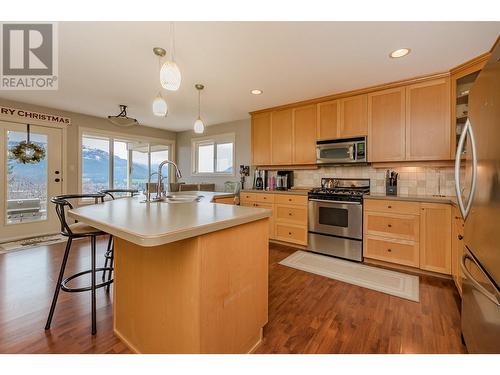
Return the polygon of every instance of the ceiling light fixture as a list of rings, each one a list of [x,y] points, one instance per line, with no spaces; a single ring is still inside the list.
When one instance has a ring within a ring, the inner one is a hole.
[[[194,124],[194,132],[198,134],[202,134],[204,131],[204,127],[205,127],[203,122],[201,119],[201,90],[205,89],[204,88],[204,85],[200,84],[195,84],[195,87],[198,91],[198,117]]]
[[[170,58],[165,62],[161,68],[160,73],[160,81],[163,88],[170,91],[176,91],[179,89],[181,82],[181,74],[179,69],[175,61],[175,29],[174,24],[172,21],[170,24]],[[165,52],[164,54],[161,56],[165,56]]]
[[[250,91],[252,92],[251,93],[254,95],[259,95],[263,93],[263,91],[258,89],[254,89]]]
[[[127,116],[127,105],[123,105],[119,104],[120,109],[120,113],[118,115],[114,116],[108,116],[108,119],[112,124],[123,127],[130,127],[135,125],[139,125],[138,121],[134,118],[131,118]]]
[[[152,110],[154,115],[160,117],[166,117],[166,116],[168,112],[168,107],[166,102],[161,93],[160,91],[157,96],[154,100],[152,104]]]
[[[152,110],[154,115],[160,117],[165,117],[168,112],[168,108],[167,104],[160,91],[159,91],[157,95],[152,104]],[[154,54],[158,56],[159,70],[161,72],[161,57],[166,55],[166,50],[160,47],[154,47],[153,50]]]
[[[400,48],[402,49],[398,49],[390,53],[389,56],[392,58],[398,58],[403,57],[409,54],[411,50],[412,49],[406,48]]]

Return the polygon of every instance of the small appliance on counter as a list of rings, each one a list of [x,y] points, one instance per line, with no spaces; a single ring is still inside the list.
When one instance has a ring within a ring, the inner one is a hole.
[[[386,176],[385,180],[386,184],[386,195],[393,195],[393,196],[397,195],[397,183],[398,175],[399,174],[394,171],[387,170],[386,172]]]
[[[254,180],[254,184],[253,188],[256,190],[264,190],[264,183],[265,175],[265,171],[263,170],[256,169],[255,172]]]
[[[266,171],[266,174],[264,190],[272,191],[276,190],[281,191],[285,191],[290,189],[293,185],[293,171]]]

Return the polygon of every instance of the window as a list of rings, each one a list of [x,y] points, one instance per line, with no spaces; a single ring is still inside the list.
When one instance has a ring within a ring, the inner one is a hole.
[[[234,134],[226,134],[217,136],[202,138],[197,138],[192,140],[192,171],[194,175],[234,175]]]
[[[106,136],[84,132],[81,136],[81,193],[91,193],[110,188],[133,188],[143,191],[151,173],[156,171],[160,162],[166,159],[170,159],[170,145],[161,144],[134,139],[125,139],[120,137]],[[165,181],[168,181],[169,171],[167,167],[162,170]],[[151,179],[156,182],[156,175]]]

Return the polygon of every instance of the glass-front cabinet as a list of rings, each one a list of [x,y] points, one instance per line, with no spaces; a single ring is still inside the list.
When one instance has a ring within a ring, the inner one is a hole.
[[[451,150],[453,158],[455,154],[458,143],[468,117],[469,111],[469,92],[486,61],[486,58],[479,60],[475,63],[460,67],[453,71],[451,75],[452,104],[451,108],[452,120],[453,123],[452,130],[453,135],[451,140],[452,150]],[[467,151],[467,146],[463,148]]]

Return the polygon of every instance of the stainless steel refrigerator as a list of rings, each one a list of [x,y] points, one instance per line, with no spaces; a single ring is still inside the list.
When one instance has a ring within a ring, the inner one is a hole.
[[[470,353],[500,353],[500,44],[497,42],[490,59],[478,76],[469,93],[469,117],[459,141],[455,164],[455,179],[457,195],[461,212],[465,220],[465,247],[461,265],[464,276],[461,321],[463,338]]]

